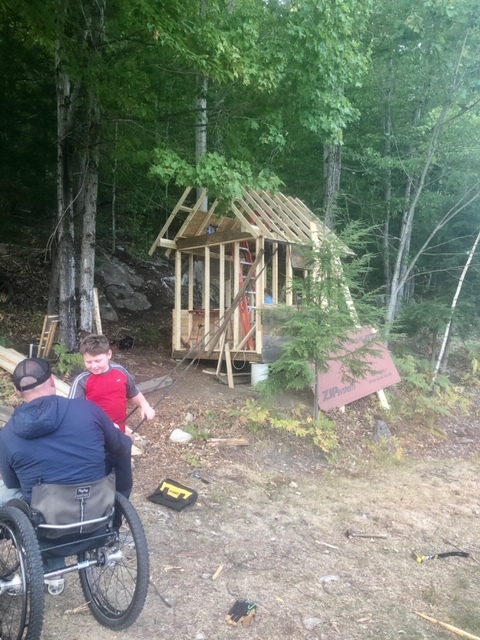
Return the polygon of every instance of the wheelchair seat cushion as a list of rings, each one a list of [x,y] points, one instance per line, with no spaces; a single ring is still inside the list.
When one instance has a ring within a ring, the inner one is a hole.
[[[34,486],[32,491],[31,508],[31,516],[33,524],[41,536],[50,539],[62,537],[68,534],[77,533],[84,534],[98,530],[109,518],[113,516],[115,500],[115,474],[113,473],[97,481],[66,485],[42,483]],[[75,527],[65,526],[75,524]]]

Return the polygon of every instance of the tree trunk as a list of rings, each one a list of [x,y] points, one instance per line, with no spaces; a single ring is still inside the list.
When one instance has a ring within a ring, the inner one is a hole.
[[[79,282],[80,306],[80,330],[91,332],[93,327],[93,300],[95,257],[96,223],[96,214],[98,187],[100,116],[99,97],[95,94],[91,95],[89,132],[88,139],[89,144],[85,152],[86,157],[83,206],[83,230],[81,246],[81,265]]]
[[[461,274],[453,300],[451,305],[450,318],[445,331],[443,341],[437,361],[434,374],[434,383],[440,369],[446,351],[446,347],[449,340],[450,333],[453,317],[459,296],[461,292],[465,278],[480,240],[480,230],[477,235]]]
[[[84,170],[82,208],[83,229],[81,245],[81,266],[79,282],[80,312],[80,330],[91,332],[93,327],[93,300],[96,236],[96,221],[99,174],[99,155],[101,124],[101,110],[99,93],[96,85],[92,83],[89,87],[83,150]],[[89,49],[91,66],[95,67],[97,61],[101,56],[105,26],[105,10],[106,0],[96,0],[87,6],[90,12],[84,11],[87,21],[85,37]]]
[[[392,274],[391,271],[390,246],[390,221],[391,213],[392,185],[391,181],[392,175],[391,169],[389,168],[386,176],[384,190],[385,212],[385,219],[383,227],[383,236],[382,240],[383,248],[384,277],[385,285],[385,292],[390,292]],[[391,84],[393,60],[390,60],[388,66],[390,74],[389,77],[389,84],[386,94],[386,110],[384,128],[385,141],[384,146],[384,157],[388,159],[391,157],[392,118],[391,110],[392,90]]]
[[[73,193],[73,146],[71,133],[78,92],[74,86],[64,66],[59,40],[57,47],[55,66],[57,106],[57,222],[56,231],[57,241],[56,264],[53,268],[58,270],[59,278],[59,300],[58,311],[61,323],[61,340],[70,351],[76,348],[76,338],[75,269]]]
[[[341,145],[324,144],[324,180],[325,190],[323,203],[325,223],[329,229],[334,230],[336,222],[336,204],[340,187],[341,165]]]
[[[197,116],[195,125],[196,163],[198,165],[202,157],[207,151],[207,103],[208,81],[208,76],[199,75],[197,77],[197,86],[196,109]],[[206,15],[208,0],[200,0],[200,16],[203,17]],[[208,198],[204,198],[200,210],[208,211]],[[200,198],[204,187],[199,186],[197,189],[197,199]]]
[[[422,170],[416,183],[416,187],[403,217],[399,243],[390,292],[389,302],[386,316],[387,332],[388,332],[397,315],[402,289],[419,256],[420,251],[408,264],[407,260],[414,220],[418,203],[423,191],[427,176],[433,162],[439,141],[441,132],[447,118],[448,111],[462,80],[462,70],[461,66],[468,36],[468,28],[457,57],[456,64],[452,72],[450,90],[443,103],[442,109],[432,130]],[[437,225],[434,231],[429,237],[428,243],[441,226]]]

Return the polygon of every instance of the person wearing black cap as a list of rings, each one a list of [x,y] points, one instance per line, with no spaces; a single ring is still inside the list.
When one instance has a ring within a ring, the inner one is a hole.
[[[131,461],[131,439],[119,430],[100,407],[86,399],[68,399],[56,395],[55,381],[48,361],[37,358],[27,358],[19,363],[13,372],[13,381],[17,392],[25,402],[16,408],[12,416],[0,433],[0,474],[7,489],[20,490],[23,498],[29,503],[33,486],[40,482],[60,484],[70,484],[99,480],[115,469],[117,489],[129,498],[132,486]],[[0,487],[0,506],[12,496]]]

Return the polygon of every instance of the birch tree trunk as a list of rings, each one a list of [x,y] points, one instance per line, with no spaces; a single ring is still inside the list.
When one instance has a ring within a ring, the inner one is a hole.
[[[93,327],[93,299],[96,237],[96,220],[97,206],[101,120],[100,99],[97,86],[93,82],[88,89],[88,97],[84,143],[82,151],[84,172],[83,179],[82,208],[83,229],[81,244],[81,267],[79,277],[80,319],[79,326],[80,330],[91,332]],[[106,0],[94,0],[83,13],[87,19],[85,37],[89,50],[91,66],[95,67],[97,61],[101,54],[101,48],[104,40]]]
[[[445,331],[443,341],[441,346],[434,373],[433,382],[436,380],[444,357],[449,339],[454,314],[458,299],[460,295],[466,275],[470,266],[480,240],[480,230],[477,235],[471,250],[470,251],[468,257],[461,274],[452,303],[450,311],[450,318]]]
[[[396,318],[398,310],[398,304],[404,284],[412,271],[414,262],[410,261],[407,265],[408,253],[416,210],[426,182],[428,173],[432,165],[439,142],[441,132],[447,118],[448,112],[461,82],[461,65],[469,33],[468,28],[457,57],[456,63],[453,69],[448,93],[445,97],[440,113],[433,127],[422,170],[418,178],[414,192],[403,218],[392,281],[386,316],[387,332]],[[417,253],[415,260],[419,258]]]
[[[202,157],[207,151],[207,103],[208,81],[208,76],[199,75],[197,77],[196,119],[195,140],[196,164],[198,165]],[[205,17],[207,9],[207,0],[200,0],[200,7],[199,12],[201,18]],[[204,198],[200,210],[208,211],[208,198]],[[203,189],[202,185],[197,187],[197,201],[200,197]]]
[[[391,215],[392,183],[391,184],[392,173],[390,167],[387,172],[384,189],[385,215],[385,219],[383,227],[383,236],[382,240],[383,250],[385,293],[390,291],[392,273],[391,272],[390,245],[390,219]],[[391,106],[392,94],[393,90],[391,84],[393,63],[391,59],[388,64],[389,74],[389,84],[386,93],[386,108],[384,128],[385,141],[384,146],[384,157],[390,160],[391,154],[392,122]]]

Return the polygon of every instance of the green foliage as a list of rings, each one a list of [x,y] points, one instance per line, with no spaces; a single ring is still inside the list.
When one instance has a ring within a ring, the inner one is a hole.
[[[54,345],[53,349],[57,358],[56,367],[61,375],[68,375],[72,372],[74,368],[79,367],[84,368],[83,355],[77,352],[73,353],[69,352],[65,344],[61,344]]]
[[[249,186],[254,189],[268,189],[274,191],[279,187],[279,179],[264,170],[255,175],[250,165],[244,162],[233,160],[229,161],[216,152],[203,154],[199,163],[195,166],[188,163],[171,149],[155,149],[155,162],[150,171],[151,177],[158,177],[164,183],[172,182],[180,186],[191,185],[202,185],[222,201],[227,203],[236,198],[242,197],[242,187]]]
[[[319,417],[317,420],[313,420],[311,416],[296,415],[288,416],[282,416],[269,407],[249,400],[245,405],[240,412],[240,418],[252,432],[257,432],[269,426],[278,429],[292,433],[297,437],[303,438],[307,437],[312,439],[313,443],[329,455],[333,455],[338,445],[338,438],[335,429],[335,423],[324,416]]]
[[[351,224],[340,239],[332,234],[326,237],[319,248],[310,250],[303,255],[309,270],[307,277],[294,280],[293,293],[298,303],[296,308],[282,306],[280,310],[283,316],[278,330],[290,340],[284,345],[280,358],[271,365],[268,379],[261,388],[264,393],[274,395],[284,389],[299,390],[312,387],[318,373],[328,371],[330,361],[337,359],[341,361],[345,383],[363,376],[369,369],[368,356],[376,353],[375,346],[381,335],[355,348],[350,348],[352,335],[362,326],[374,326],[378,316],[378,311],[361,289],[360,278],[368,267],[368,255],[351,257],[345,239],[356,245],[357,250],[361,249],[361,241],[366,231],[356,224]],[[314,404],[314,418],[318,415],[316,398]],[[341,256],[345,258],[343,268],[340,260]]]
[[[197,468],[201,466],[201,462],[198,456],[197,456],[193,454],[189,454],[185,456],[185,461],[190,467]]]
[[[190,423],[183,427],[184,431],[192,435],[195,439],[200,440],[207,441],[211,436],[209,428],[203,429],[197,427],[191,423]]]
[[[8,399],[12,394],[13,390],[13,386],[11,380],[6,376],[0,375],[0,404],[8,404]]]
[[[431,363],[410,355],[395,359],[395,363],[401,376],[402,381],[392,398],[392,414],[417,421],[421,420],[422,427],[434,428],[439,416],[449,416],[452,410],[465,411],[469,409],[469,400],[462,390],[452,385],[448,377],[444,375],[438,375],[435,380],[435,385],[432,389],[433,375],[433,369]]]

